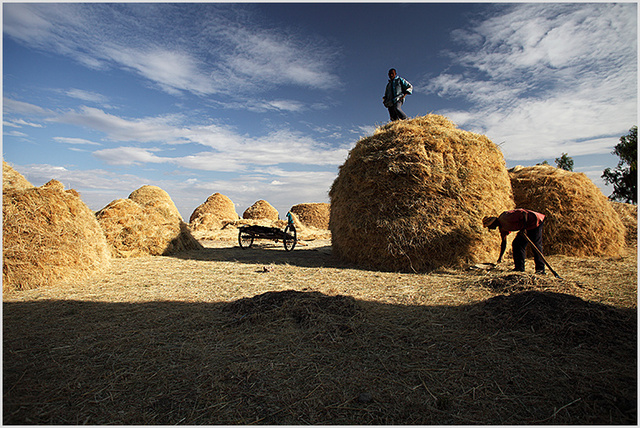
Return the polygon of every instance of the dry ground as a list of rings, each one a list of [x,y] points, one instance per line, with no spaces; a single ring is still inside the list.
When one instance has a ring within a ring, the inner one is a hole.
[[[637,256],[635,247],[620,259],[580,259],[555,255],[547,259],[564,280],[509,272],[510,262],[492,272],[443,270],[425,274],[381,272],[359,269],[332,259],[329,240],[315,240],[286,253],[280,244],[268,242],[244,251],[231,241],[207,241],[205,250],[166,257],[115,259],[107,275],[88,281],[3,295],[3,423],[8,424],[579,424],[637,424]]]

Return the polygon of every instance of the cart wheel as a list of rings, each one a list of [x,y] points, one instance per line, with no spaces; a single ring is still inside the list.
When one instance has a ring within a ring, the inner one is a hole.
[[[238,239],[240,247],[244,249],[249,248],[253,244],[254,236],[252,233],[243,231],[242,229],[239,229],[239,232]]]
[[[284,231],[286,237],[284,237],[283,241],[284,247],[286,251],[290,251],[294,249],[297,242],[297,233],[295,227],[291,225],[287,225]]]

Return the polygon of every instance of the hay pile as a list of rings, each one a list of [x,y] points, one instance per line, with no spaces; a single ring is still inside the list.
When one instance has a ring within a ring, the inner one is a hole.
[[[34,187],[24,176],[19,173],[5,161],[3,161],[3,192],[13,189],[18,190],[23,190]]]
[[[257,220],[261,219],[265,219],[273,221],[277,221],[279,218],[279,214],[277,210],[270,204],[264,200],[257,200],[253,205],[246,209],[243,215],[243,219],[253,219]]]
[[[497,258],[499,250],[499,236],[482,228],[481,220],[485,215],[513,208],[510,182],[503,156],[498,147],[485,136],[461,130],[444,117],[435,114],[409,120],[393,122],[376,129],[374,134],[359,141],[349,154],[330,190],[331,205],[330,226],[334,254],[345,260],[376,269],[425,271],[441,267],[456,267]]]
[[[314,227],[318,229],[329,229],[330,209],[330,204],[326,203],[301,203],[293,206],[290,211],[298,217],[301,223],[308,227]]]
[[[202,245],[193,237],[186,224],[182,221],[180,216],[171,210],[171,206],[176,207],[170,199],[165,199],[166,192],[145,186],[142,191],[132,192],[133,196],[146,202],[142,204],[130,199],[116,199],[95,214],[111,247],[112,257],[136,257],[150,255],[169,255],[184,251],[203,249]],[[150,196],[154,194],[159,196],[159,201],[153,201]]]
[[[627,246],[632,247],[637,246],[637,215],[638,217],[637,209],[637,205],[612,201],[610,201],[611,205],[618,214],[625,228],[625,242]]]
[[[597,187],[585,174],[567,171],[546,165],[539,165],[528,167],[515,167],[509,171],[516,207],[530,209],[546,215],[543,240],[544,254],[561,254],[579,257],[588,256],[619,256],[624,246],[624,238],[625,228],[609,201]]]
[[[59,182],[53,180],[43,186],[27,188],[22,190],[3,187],[3,290],[30,289],[46,285],[54,285],[64,281],[85,279],[106,269],[110,263],[110,254],[104,234],[93,213],[83,202],[75,191],[66,191]],[[20,186],[21,180],[15,180],[11,182]]]
[[[238,220],[239,217],[235,210],[235,206],[231,200],[226,196],[219,193],[216,193],[208,197],[206,201],[195,209],[192,214],[189,221],[190,228],[194,231],[203,231],[220,230],[224,225],[224,220]]]
[[[145,185],[130,194],[128,198],[144,207],[151,207],[155,209],[168,219],[172,219],[182,221],[182,216],[167,192],[157,186]]]

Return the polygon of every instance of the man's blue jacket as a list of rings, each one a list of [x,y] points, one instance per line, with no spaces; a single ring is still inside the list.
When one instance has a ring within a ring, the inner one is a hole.
[[[386,87],[385,91],[384,100],[383,99],[385,107],[390,107],[399,101],[400,97],[404,94],[411,94],[413,89],[412,85],[402,77],[397,76],[393,79],[390,79]]]

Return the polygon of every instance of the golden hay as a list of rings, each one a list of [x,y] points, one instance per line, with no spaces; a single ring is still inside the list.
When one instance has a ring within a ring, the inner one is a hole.
[[[618,214],[625,228],[625,241],[626,245],[632,247],[637,245],[637,216],[638,218],[637,205],[632,204],[610,201],[611,205]]]
[[[461,130],[443,116],[428,115],[409,120],[392,122],[377,129],[373,135],[360,140],[350,152],[330,190],[331,205],[330,226],[334,254],[345,260],[374,269],[427,271],[440,267],[457,267],[496,258],[499,250],[499,236],[483,228],[481,220],[487,214],[513,208],[510,183],[503,156],[498,147],[485,136]]]
[[[543,240],[544,254],[560,254],[580,257],[585,256],[619,256],[624,246],[624,234],[625,228],[616,212],[607,199],[597,187],[585,174],[567,171],[546,165],[513,168],[509,171],[516,207],[530,209],[546,215]]]
[[[93,213],[77,196],[50,182],[48,186],[34,187],[23,190],[9,190],[3,193],[3,290],[36,288],[45,285],[54,285],[60,282],[70,280],[82,280],[106,269],[110,263],[109,249],[104,234]]]
[[[206,201],[195,209],[190,218],[189,224],[192,231],[213,230],[220,230],[223,226],[223,221],[228,220],[237,220],[240,218],[236,212],[233,202],[226,196],[219,193],[216,193],[208,197]]]
[[[301,203],[293,206],[290,211],[298,216],[299,220],[306,226],[314,227],[320,229],[329,229],[330,209],[330,204],[326,203]]]
[[[14,189],[15,190],[23,190],[34,187],[24,176],[19,173],[5,161],[3,161],[3,192]]]
[[[111,245],[111,252],[114,257],[135,257],[149,255],[169,255],[183,251],[200,249],[204,247],[192,236],[185,223],[175,218],[167,218],[159,211],[151,206],[143,206],[130,199],[119,199],[112,202],[95,214],[104,231],[107,240]]]
[[[266,219],[276,221],[279,219],[279,214],[277,210],[270,204],[264,200],[257,200],[253,205],[246,209],[243,215],[243,219]]]
[[[182,217],[179,211],[167,192],[156,186],[146,185],[134,191],[129,196],[129,198],[140,205],[154,208],[167,218],[182,221]]]
[[[41,186],[41,188],[47,188],[56,190],[61,191],[61,192],[65,190],[63,184],[57,180],[53,179]]]

